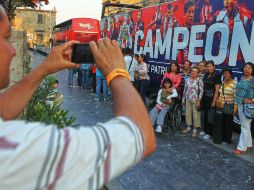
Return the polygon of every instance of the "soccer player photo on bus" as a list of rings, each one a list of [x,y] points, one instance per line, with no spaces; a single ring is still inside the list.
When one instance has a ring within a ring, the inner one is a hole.
[[[232,37],[234,26],[235,23],[242,22],[245,27],[246,27],[249,18],[248,18],[247,14],[245,14],[243,13],[247,11],[245,10],[243,10],[238,4],[237,0],[224,0],[224,6],[225,8],[214,14],[217,15],[216,20],[216,22],[222,22],[226,24],[229,28],[230,38],[229,36],[228,50],[226,56],[226,58],[223,64],[226,65],[228,65],[230,57],[230,51],[229,51],[231,43],[232,43]],[[243,56],[240,50],[237,54],[237,62],[243,62]],[[219,42],[221,37],[219,33],[217,36]]]
[[[121,48],[132,48],[132,42],[131,31],[133,27],[133,24],[131,20],[130,13],[128,13],[124,15],[119,19],[120,32],[119,33],[119,41],[118,41],[120,45]]]
[[[224,23],[228,25],[230,30],[230,34],[232,34],[233,29],[234,25],[234,22],[243,22],[243,23],[245,26],[248,20],[248,17],[242,12],[244,12],[241,7],[238,6],[237,1],[238,0],[224,0],[224,9],[219,11],[217,14],[216,21],[219,22],[223,21]]]
[[[212,23],[213,19],[213,7],[210,1],[211,0],[204,0],[204,3],[201,9],[200,16],[200,24],[205,24],[210,25]]]
[[[102,38],[111,36],[110,35],[108,29],[108,19],[106,18],[103,23],[103,21],[101,22],[102,28],[101,26],[102,29],[100,33],[100,37]]]
[[[196,8],[194,2],[192,1],[188,1],[188,2],[184,4],[184,27],[186,27],[189,31],[189,32],[191,31],[191,27],[193,24],[194,23],[195,9]],[[189,48],[187,47],[178,52],[177,61],[180,66],[182,66],[183,65],[184,61],[188,60],[188,58]],[[179,37],[179,41],[182,42],[184,37],[185,36],[181,35]]]
[[[169,28],[173,28],[179,25],[178,24],[178,23],[175,17],[174,16],[175,8],[172,4],[168,4],[166,10],[164,17],[162,19],[162,27],[160,28],[162,28],[161,32],[162,30],[162,35],[163,39],[164,39]]]
[[[110,39],[114,40],[118,40],[117,39],[119,36],[119,31],[117,29],[116,25],[116,21],[113,15],[112,17],[111,15],[110,20],[110,30],[109,31]]]
[[[144,22],[142,20],[142,10],[138,10],[136,18],[136,22],[134,24],[134,29],[132,34],[132,38],[133,38],[135,44],[135,37],[136,33],[140,30],[144,31]],[[137,39],[137,45],[139,48],[141,41],[141,39]]]
[[[161,9],[161,5],[158,5],[157,9],[155,10],[157,10],[153,16],[151,21],[148,25],[147,27],[148,29],[152,29],[154,34],[156,30],[156,29],[160,29],[162,18]]]

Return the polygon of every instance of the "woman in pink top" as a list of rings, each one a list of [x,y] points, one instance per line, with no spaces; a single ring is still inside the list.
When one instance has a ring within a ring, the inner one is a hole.
[[[173,86],[177,91],[179,93],[181,88],[180,87],[182,79],[180,72],[179,65],[177,63],[173,62],[170,65],[169,69],[168,70],[164,75],[162,81],[166,78],[169,78],[172,82]]]

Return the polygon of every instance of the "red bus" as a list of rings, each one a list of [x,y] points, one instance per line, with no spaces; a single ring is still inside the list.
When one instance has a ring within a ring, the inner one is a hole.
[[[53,44],[56,45],[72,40],[76,40],[82,43],[84,43],[92,41],[98,41],[98,40],[100,36],[100,24],[99,20],[94,19],[90,18],[73,18],[57,25],[53,27]]]

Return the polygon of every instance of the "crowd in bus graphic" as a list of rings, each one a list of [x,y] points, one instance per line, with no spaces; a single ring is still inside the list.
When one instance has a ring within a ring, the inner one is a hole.
[[[117,14],[113,16],[102,19],[101,24],[101,37],[109,36],[112,39],[116,39],[122,48],[129,47],[133,49],[135,54],[146,54],[150,62],[164,63],[168,63],[173,60],[177,60],[180,64],[187,59],[196,62],[203,60],[214,60],[215,64],[222,67],[226,65],[239,68],[245,62],[254,62],[254,57],[250,50],[254,48],[254,31],[253,27],[254,13],[254,5],[253,0],[197,0],[193,1],[189,0],[180,0],[162,4],[133,11],[129,13]]]

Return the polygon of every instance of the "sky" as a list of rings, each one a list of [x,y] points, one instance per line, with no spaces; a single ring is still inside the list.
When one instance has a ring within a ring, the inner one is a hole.
[[[57,17],[56,22],[57,24],[67,20],[71,18],[76,18],[80,17],[100,19],[101,16],[102,2],[101,0],[49,0],[49,4],[48,5],[44,5],[43,9],[53,9],[53,7],[56,7],[57,13]]]

